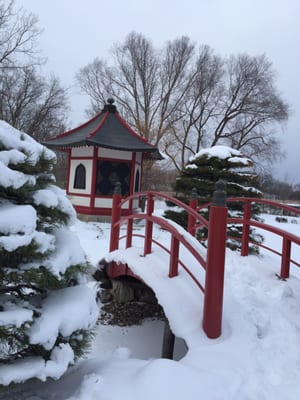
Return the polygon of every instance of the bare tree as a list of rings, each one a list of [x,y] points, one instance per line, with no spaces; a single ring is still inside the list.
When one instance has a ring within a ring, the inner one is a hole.
[[[37,26],[37,17],[21,8],[15,8],[15,0],[0,0],[0,118],[37,139],[41,141],[46,138],[65,130],[68,110],[67,93],[56,77],[46,78],[37,73],[37,69],[45,61],[40,55],[38,48],[38,39],[41,33]],[[66,160],[65,154],[58,152],[57,157],[56,174],[61,185],[65,182]]]
[[[37,26],[37,17],[32,14],[27,12],[21,8],[16,9],[14,0],[0,0],[0,68],[21,68],[25,66],[40,64],[42,61],[37,46],[37,39],[41,32]]]
[[[61,85],[56,77],[45,78],[37,73],[37,67],[40,67],[44,60],[40,56],[37,41],[42,31],[37,27],[37,17],[22,8],[17,8],[14,0],[0,0],[0,118],[6,121],[18,129],[22,130],[39,140],[44,140],[46,136],[50,136],[64,128],[68,111],[66,90]]]
[[[9,123],[16,128],[21,130],[29,134],[38,140],[42,140],[64,130],[68,110],[66,90],[62,88],[57,78],[53,77],[48,80],[38,75],[33,67],[28,67],[23,69],[3,70],[0,73],[0,118]]]
[[[273,129],[274,124],[284,122],[288,119],[289,107],[282,99],[275,89],[275,75],[271,64],[267,59],[265,55],[252,57],[248,55],[239,55],[230,57],[227,63],[227,77],[225,89],[220,108],[220,117],[214,131],[211,146],[223,141],[230,144],[237,149],[241,149],[249,155],[258,155],[265,158],[266,156],[270,159],[280,153],[280,146]]]
[[[167,43],[161,51],[155,50],[149,40],[136,33],[131,33],[122,44],[116,45],[113,50],[113,65],[111,66],[104,60],[97,59],[91,64],[83,68],[77,75],[77,79],[83,91],[91,97],[91,105],[90,112],[98,112],[109,95],[115,97],[122,112],[130,123],[147,139],[156,144],[160,145],[178,170],[183,168],[189,156],[198,152],[201,148],[221,144],[226,144],[239,149],[249,156],[271,161],[275,161],[282,154],[275,128],[287,120],[289,113],[289,108],[275,88],[275,75],[271,64],[264,55],[254,56],[243,54],[223,59],[217,55],[207,46],[200,46],[198,53],[188,37],[183,37]]]
[[[169,157],[178,171],[182,170],[188,159],[192,155],[196,154],[203,146],[208,145],[208,124],[218,113],[218,104],[223,92],[223,60],[218,56],[207,46],[200,46],[198,56],[189,64],[190,84],[181,106],[181,116],[176,123],[172,125],[161,143],[163,150]]]
[[[164,49],[160,52],[155,51],[150,41],[134,32],[129,34],[124,43],[114,46],[112,52],[114,63],[111,67],[105,61],[97,59],[79,71],[77,75],[77,80],[83,91],[91,97],[91,104],[89,113],[99,112],[108,96],[112,96],[116,99],[121,112],[125,117],[145,138],[153,143],[157,144],[176,120],[180,118],[179,109],[190,83],[190,78],[187,72],[189,61],[194,51],[194,46],[186,36],[167,43]]]

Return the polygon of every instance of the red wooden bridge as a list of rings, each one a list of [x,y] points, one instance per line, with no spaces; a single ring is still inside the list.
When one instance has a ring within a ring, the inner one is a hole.
[[[113,197],[113,206],[111,227],[110,248],[111,257],[108,269],[109,276],[113,278],[123,275],[129,275],[137,277],[131,270],[129,265],[119,260],[114,261],[114,256],[122,246],[127,250],[134,246],[133,239],[138,238],[143,241],[143,257],[151,254],[155,245],[169,255],[169,264],[166,273],[171,278],[176,277],[182,268],[196,285],[204,297],[202,326],[208,338],[216,338],[221,335],[222,321],[224,275],[226,240],[227,224],[242,224],[242,238],[231,238],[241,241],[241,256],[247,256],[249,252],[251,226],[274,233],[282,238],[282,247],[280,251],[259,243],[254,243],[281,257],[281,266],[278,277],[284,280],[288,278],[291,263],[300,268],[300,263],[291,258],[291,250],[293,245],[300,245],[300,238],[282,229],[251,219],[251,211],[252,205],[266,205],[279,210],[284,210],[296,216],[300,216],[300,210],[284,204],[269,200],[254,198],[226,198],[223,181],[218,181],[212,202],[199,208],[196,196],[192,197],[188,206],[177,199],[159,192],[152,191],[136,193],[126,198],[122,198],[117,189]],[[154,214],[154,204],[155,200],[166,200],[186,211],[188,218],[188,224],[187,231],[173,222]],[[184,259],[181,255],[182,247],[193,256],[205,275],[204,283],[201,283],[195,272],[185,264]],[[244,209],[243,216],[239,218],[227,218],[227,204],[235,202],[243,203]],[[154,238],[153,228],[154,223],[169,233],[171,238],[169,247]],[[205,227],[208,232],[206,249],[194,241],[198,230]],[[146,212],[135,212],[132,207],[133,199],[146,199]],[[142,219],[145,223],[144,233],[134,230],[134,222],[140,222]],[[121,217],[121,209],[128,201],[131,212],[127,215]],[[209,221],[200,215],[199,210],[205,207],[209,209]],[[125,234],[120,235],[121,229],[125,225]],[[140,259],[140,263],[144,262]]]

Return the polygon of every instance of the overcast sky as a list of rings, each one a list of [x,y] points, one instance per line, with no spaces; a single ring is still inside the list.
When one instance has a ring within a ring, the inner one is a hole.
[[[172,40],[183,35],[187,35],[198,44],[206,44],[222,55],[245,53],[252,55],[266,54],[277,73],[277,86],[283,97],[294,110],[287,125],[280,134],[287,157],[276,169],[276,176],[286,179],[291,183],[300,183],[300,80],[299,76],[300,66],[300,0],[294,0],[112,0],[15,0],[17,5],[21,5],[38,16],[40,27],[44,30],[40,40],[40,46],[44,54],[48,59],[47,72],[52,72],[60,78],[62,85],[72,87],[72,96],[71,103],[72,111],[70,120],[72,128],[85,120],[85,109],[89,100],[79,93],[79,89],[75,87],[74,77],[77,72],[96,57],[106,58],[112,45],[117,42],[123,42],[126,35],[133,30],[152,40],[154,46],[161,47],[168,40]]]

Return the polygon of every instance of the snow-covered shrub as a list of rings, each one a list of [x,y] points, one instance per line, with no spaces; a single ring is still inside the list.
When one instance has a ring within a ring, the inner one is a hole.
[[[91,335],[91,330],[97,319],[97,307],[93,291],[86,284],[86,275],[88,264],[77,237],[69,228],[75,220],[76,215],[74,209],[62,190],[55,185],[55,180],[52,172],[55,161],[55,154],[27,135],[0,120],[0,384],[22,381],[35,377],[44,380],[50,377],[59,378],[76,357],[82,355]]]
[[[262,194],[258,187],[258,178],[252,168],[253,164],[252,160],[244,155],[238,150],[225,146],[218,145],[210,148],[200,150],[195,156],[191,157],[181,174],[175,182],[174,189],[177,193],[179,199],[186,203],[189,201],[193,188],[195,188],[199,197],[199,205],[211,202],[216,183],[220,178],[226,182],[226,192],[228,197],[261,197]],[[227,246],[235,251],[241,248],[241,241],[235,239],[241,239],[242,230],[241,225],[233,224],[229,224],[227,231],[227,236],[232,238],[227,240]],[[187,216],[185,212],[171,209],[165,212],[165,216],[186,227],[187,221]],[[228,215],[231,217],[243,217],[243,204],[239,203],[228,203]],[[250,229],[250,240],[255,243],[261,243],[264,238],[252,229]],[[259,219],[259,206],[255,205],[252,208],[252,218]],[[259,249],[258,246],[251,244],[249,249],[253,253],[257,253]],[[206,237],[207,233],[205,229],[198,231],[200,238]],[[208,218],[208,208],[201,210],[201,214]]]

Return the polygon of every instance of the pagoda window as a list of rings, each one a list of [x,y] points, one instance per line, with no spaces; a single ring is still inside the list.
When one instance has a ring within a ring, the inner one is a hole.
[[[84,165],[83,164],[79,164],[76,168],[75,170],[74,187],[76,189],[85,189],[86,187],[86,169]]]
[[[130,163],[126,162],[118,162],[102,161],[98,161],[97,165],[96,194],[101,195],[107,195],[112,196],[114,192],[115,186],[118,181],[121,185],[121,193],[123,197],[129,195],[130,183],[130,171],[131,167]]]
[[[135,192],[139,192],[140,182],[140,173],[139,169],[137,169],[135,177],[134,193]]]

